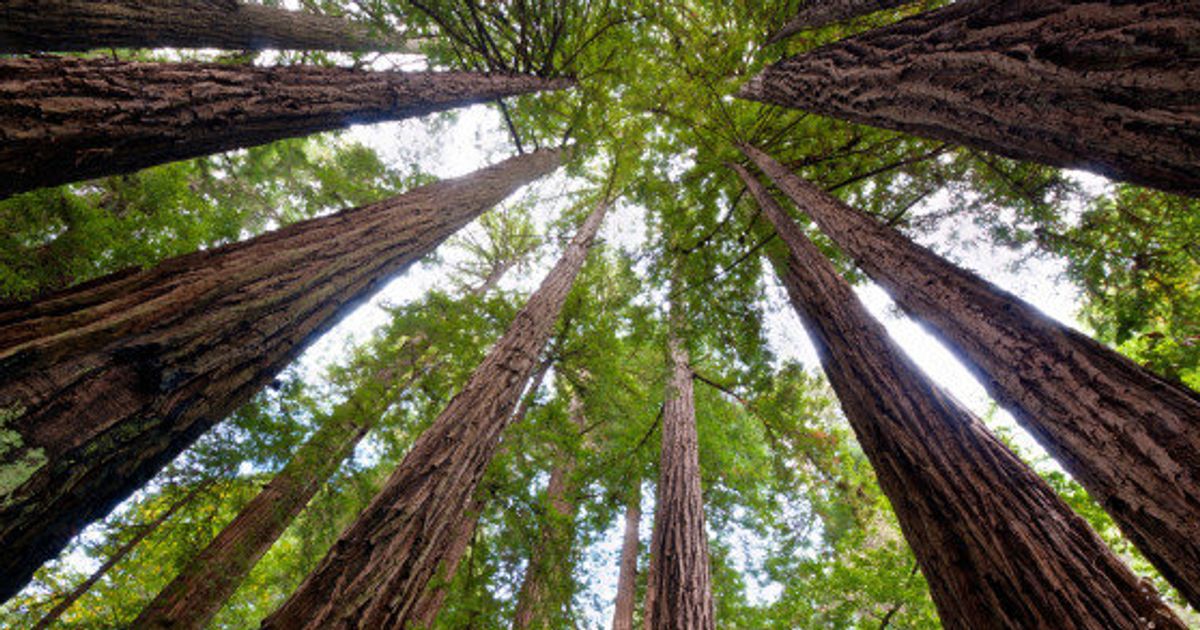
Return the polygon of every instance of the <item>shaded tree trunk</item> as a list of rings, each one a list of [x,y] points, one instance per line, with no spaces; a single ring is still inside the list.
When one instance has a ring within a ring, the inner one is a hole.
[[[634,630],[634,611],[636,599],[636,590],[637,566],[639,551],[639,530],[641,517],[640,498],[640,489],[636,485],[626,506],[624,532],[619,565],[619,572],[612,630]]]
[[[817,29],[835,23],[910,4],[916,0],[806,0],[799,9],[798,13],[765,42],[769,44],[786,39],[804,30]]]
[[[564,87],[569,82],[524,76],[418,72],[374,72],[343,68],[302,66],[264,67],[192,63],[146,63],[60,57],[0,59],[0,197],[41,187],[130,172],[155,165],[349,126],[419,116],[513,95]]]
[[[82,51],[100,48],[214,48],[238,50],[282,49],[286,50],[383,51],[420,52],[395,37],[373,36],[364,25],[333,17],[229,0],[6,0],[0,8],[0,54],[45,51]]]
[[[671,304],[668,355],[672,370],[665,398],[662,425],[662,443],[645,611],[645,629],[650,630],[677,629],[699,630],[714,629],[715,621],[709,569],[709,558],[701,489],[692,376],[687,350],[682,339],[683,316],[679,304]]]
[[[5,439],[0,447],[0,576],[0,599],[9,597],[26,582],[35,568],[58,553],[72,535],[134,491],[205,431],[258,392],[309,343],[394,276],[431,251],[455,231],[523,185],[557,168],[560,151],[546,150],[519,156],[464,177],[424,186],[382,202],[299,223],[247,241],[171,259],[150,270],[121,272],[34,302],[0,307],[0,425]]]
[[[1011,157],[1067,168],[1084,168],[1115,179],[1200,197],[1200,47],[1200,4],[1183,0],[1158,0],[1128,3],[1111,0],[963,0],[942,8],[796,56],[769,67],[741,88],[742,97],[961,144]]]
[[[499,444],[499,440],[546,343],[569,290],[586,257],[607,208],[606,201],[594,208],[560,259],[462,389],[433,423],[418,439],[385,486],[282,607],[264,621],[263,628],[400,627],[417,621],[416,605],[446,557],[453,542],[454,532]]]
[[[943,624],[949,628],[1184,628],[1147,582],[1139,580],[1041,478],[994,437],[980,421],[919,371],[866,311],[851,288],[752,176],[735,166],[786,246],[788,255],[775,257],[776,269],[821,358],[826,373],[927,578]]]
[[[40,619],[34,627],[34,630],[41,630],[49,627],[54,623],[77,601],[113,568],[132,552],[140,543],[152,534],[178,511],[187,505],[212,484],[212,479],[197,484],[181,498],[173,503],[161,514],[151,521],[141,526],[137,532],[131,539],[121,546],[85,580],[74,589]]]
[[[533,550],[519,591],[512,627],[517,630],[553,627],[550,594],[555,585],[570,578],[571,563],[569,559],[574,533],[573,525],[577,508],[578,483],[574,478],[576,463],[576,453],[559,452],[548,482],[544,504],[548,509],[541,519],[538,545]],[[586,424],[582,402],[573,394],[570,403],[570,417],[578,432],[584,431]]]
[[[1019,298],[958,267],[799,178],[761,151],[747,146],[743,150],[840,247],[909,314],[928,324],[966,359],[981,383],[1108,511],[1125,534],[1194,606],[1200,607],[1200,395],[1181,384],[1165,380],[1088,337],[1050,319]]]

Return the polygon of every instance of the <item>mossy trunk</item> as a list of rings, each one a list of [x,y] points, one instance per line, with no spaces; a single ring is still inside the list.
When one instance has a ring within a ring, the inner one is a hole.
[[[759,150],[747,146],[744,150],[787,196],[874,280],[880,284],[907,313],[927,324],[966,360],[988,391],[1064,466],[1111,515],[1124,533],[1193,605],[1200,607],[1200,395],[1179,383],[1165,380],[1095,341],[1047,317],[1030,304],[951,263],[805,181]]]
[[[992,435],[982,422],[924,376],[868,313],[846,281],[769,195],[764,186],[741,167],[736,168],[786,247],[772,258],[792,305],[805,324],[830,381],[927,580],[942,622],[948,628],[1055,628],[1060,629],[1185,628],[1145,580],[1139,580],[1041,478]]]
[[[264,621],[263,628],[402,627],[420,620],[418,604],[452,549],[456,531],[498,446],[501,434],[512,421],[512,413],[550,335],[556,319],[602,221],[607,205],[602,203],[590,214],[560,259],[468,381],[431,426],[419,438],[383,488],[282,607]]]
[[[364,25],[332,17],[231,0],[6,0],[0,7],[0,54],[29,52],[82,51],[103,48],[213,48],[235,50],[281,49],[286,50],[373,51],[418,52],[395,36],[375,36]]]
[[[0,58],[0,198],[27,190],[136,171],[151,166],[361,124],[409,118],[519,94],[564,87],[570,82],[533,77],[455,72],[375,72],[345,68],[301,66],[262,67],[198,63],[147,63],[64,57]]]
[[[424,186],[384,201],[296,224],[250,240],[167,260],[151,270],[120,272],[34,302],[0,306],[0,549],[0,597],[6,599],[18,590],[40,564],[56,555],[74,534],[133,492],[212,425],[249,400],[312,341],[368,297],[467,223],[523,185],[554,170],[561,160],[558,150],[544,150],[513,158],[463,177]]]
[[[942,8],[781,61],[764,70],[741,89],[742,97],[969,146],[1011,157],[1060,167],[1087,169],[1115,179],[1187,195],[1200,197],[1200,45],[1200,3],[1184,0],[1129,2],[1114,0],[961,0]]]
[[[671,304],[668,350],[671,374],[667,387],[662,419],[662,440],[644,618],[646,630],[668,630],[672,629],[709,630],[715,628],[715,621],[700,475],[692,373],[687,350],[682,339],[683,315],[679,304]]]

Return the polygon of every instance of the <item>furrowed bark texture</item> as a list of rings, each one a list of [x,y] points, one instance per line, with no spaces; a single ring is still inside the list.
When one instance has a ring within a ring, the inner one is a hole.
[[[525,76],[448,72],[377,72],[312,66],[264,67],[190,63],[146,63],[58,57],[0,59],[0,198],[26,190],[134,171],[154,165],[362,124],[413,117],[513,95],[564,87],[568,82]]]
[[[364,25],[332,17],[228,0],[6,0],[0,7],[0,53],[47,51],[82,51],[100,48],[215,48],[237,50],[281,49],[302,50],[417,52],[396,38],[374,37]]]
[[[612,630],[634,630],[634,612],[636,597],[637,564],[639,551],[639,529],[641,517],[640,500],[640,493],[636,488],[626,506],[624,532],[620,559],[617,592],[612,626]]]
[[[172,504],[161,514],[150,522],[145,524],[132,538],[119,548],[86,579],[68,594],[38,621],[32,630],[42,630],[51,626],[77,601],[113,568],[179,510],[190,503],[202,491],[212,485],[212,479],[195,485],[186,495]]]
[[[1200,395],[1181,384],[1167,381],[1093,340],[1043,315],[1033,306],[940,257],[808,183],[759,150],[745,146],[744,152],[840,247],[909,314],[928,324],[948,345],[958,350],[990,392],[1087,490],[1110,513],[1123,532],[1193,605],[1200,608]]]
[[[682,313],[677,305],[671,305],[671,335],[668,342],[668,354],[673,369],[664,404],[662,426],[662,444],[645,612],[645,629],[650,630],[709,630],[716,628],[709,570],[709,559],[700,478],[692,376],[688,354],[680,335]]]
[[[767,193],[764,186],[740,167],[735,166],[790,252],[774,260],[778,273],[821,358],[824,369],[927,578],[943,624],[948,628],[980,629],[989,628],[1184,628],[1147,581],[1140,581],[1042,479],[998,441],[975,416],[924,377],[864,308],[851,288]]]
[[[392,277],[429,252],[458,229],[526,183],[556,169],[561,153],[550,149],[520,156],[464,177],[435,183],[378,203],[293,225],[247,241],[171,259],[150,270],[118,273],[38,301],[0,307],[0,425],[5,439],[0,445],[0,569],[0,598],[11,596],[41,563],[57,554],[72,535],[134,491],[204,431],[251,398],[307,345]]]
[[[793,57],[767,68],[742,88],[741,97],[962,144],[1014,158],[1070,168],[1083,168],[1117,179],[1191,196],[1200,196],[1200,46],[1200,4],[1189,0],[1129,2],[1085,0],[962,0],[945,7]]]
[[[509,425],[522,390],[537,365],[537,357],[545,345],[568,292],[602,221],[607,204],[599,204],[586,220],[563,255],[479,367],[430,428],[422,433],[383,489],[284,605],[264,621],[263,628],[355,628],[402,627],[417,621],[416,604],[447,556],[455,529],[469,505],[484,472],[497,449],[502,431]]]
[[[550,601],[550,595],[554,585],[570,578],[570,554],[574,531],[573,527],[577,506],[578,481],[574,478],[576,466],[576,454],[568,452],[559,452],[557,464],[552,468],[546,491],[545,503],[549,509],[540,526],[539,543],[533,550],[519,591],[512,627],[516,630],[553,627],[553,606],[568,603]],[[569,414],[577,430],[581,432],[587,427],[582,403],[576,396],[571,397]]]
[[[766,43],[771,44],[788,38],[804,30],[817,29],[835,23],[867,15],[876,12],[909,4],[915,0],[807,0],[800,8],[797,14],[781,29],[769,38]]]

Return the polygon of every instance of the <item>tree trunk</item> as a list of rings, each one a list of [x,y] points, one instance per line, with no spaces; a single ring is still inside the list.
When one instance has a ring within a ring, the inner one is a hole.
[[[364,25],[319,14],[291,11],[259,4],[243,4],[235,0],[6,0],[0,10],[0,54],[45,51],[83,51],[101,48],[212,48],[240,50],[282,49],[287,50],[374,51],[419,52],[396,37],[374,37]]]
[[[467,383],[428,430],[424,431],[382,490],[283,606],[264,621],[263,628],[400,627],[418,620],[416,605],[448,554],[454,532],[499,444],[500,435],[511,421],[511,414],[552,330],[555,321],[599,227],[607,206],[605,201],[592,211],[563,255]]]
[[[769,38],[766,43],[771,44],[788,38],[804,30],[817,29],[835,23],[910,4],[916,0],[806,0],[792,19],[787,22],[783,28]]]
[[[517,157],[467,176],[424,186],[382,202],[299,223],[247,241],[171,259],[150,270],[122,272],[31,303],[0,307],[0,502],[0,599],[6,599],[24,584],[35,568],[58,552],[72,535],[138,488],[199,435],[248,400],[316,338],[381,286],[515,189],[557,168],[561,153],[549,149]]]
[[[68,594],[38,621],[32,630],[42,630],[49,627],[54,623],[97,582],[139,545],[142,541],[153,533],[179,510],[191,502],[203,490],[212,485],[212,479],[197,484],[184,496],[169,506],[167,510],[151,521],[143,525],[132,538],[120,547],[85,580]]]
[[[1067,168],[1084,168],[1115,179],[1200,197],[1200,46],[1200,4],[1186,0],[1152,0],[1136,2],[1090,0],[962,0],[945,7],[793,57],[767,68],[741,89],[742,97],[961,144],[1012,157]]]
[[[573,478],[576,466],[576,454],[562,451],[557,456],[558,462],[552,469],[546,492],[545,505],[549,508],[541,520],[538,545],[532,551],[519,593],[512,627],[516,630],[553,627],[552,607],[555,602],[547,601],[554,585],[569,579],[571,565],[569,559],[574,533],[573,525],[577,507],[578,482]],[[573,394],[570,403],[570,416],[578,432],[584,431],[586,424],[582,402]]]
[[[710,630],[715,627],[709,568],[709,559],[701,490],[692,375],[687,350],[680,336],[684,317],[678,304],[671,304],[668,353],[673,373],[667,387],[662,422],[662,444],[645,612],[645,629],[650,630],[679,629]]]
[[[639,548],[639,529],[641,516],[639,488],[635,485],[626,507],[624,533],[619,566],[619,573],[612,630],[634,630],[634,612],[636,597],[636,583]]]
[[[568,81],[522,76],[419,72],[377,72],[327,67],[262,67],[191,63],[165,64],[57,57],[0,59],[0,197],[41,187],[130,172],[156,165],[350,126],[419,116],[513,95],[564,87]]]
[[[1147,582],[1140,581],[1042,479],[990,434],[982,422],[927,379],[897,347],[880,324],[871,318],[847,283],[766,192],[765,187],[740,167],[736,167],[790,253],[773,261],[795,309],[805,323],[830,380],[928,581],[943,624],[949,628],[1184,628]]]
[[[1046,317],[1033,306],[908,240],[900,233],[851,208],[797,176],[759,150],[745,146],[744,151],[838,245],[909,314],[929,324],[966,359],[989,391],[1088,491],[1109,512],[1125,534],[1194,606],[1200,607],[1200,396],[1181,384],[1167,381],[1089,338]]]

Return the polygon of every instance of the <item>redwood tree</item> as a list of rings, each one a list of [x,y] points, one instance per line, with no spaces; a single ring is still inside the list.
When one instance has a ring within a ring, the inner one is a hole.
[[[740,96],[853,121],[939,139],[1055,166],[1091,170],[1112,178],[1200,197],[1200,47],[1200,5],[1178,0],[1136,2],[1067,0],[965,0],[771,65],[742,88]]]
[[[568,293],[594,239],[607,208],[607,202],[597,203],[560,259],[462,389],[433,423],[419,438],[383,488],[282,607],[264,621],[263,628],[403,627],[419,620],[417,604],[449,554],[457,524],[461,522],[486,467],[496,453],[503,430],[511,423],[511,414],[547,340]]]
[[[806,0],[801,6],[797,14],[781,29],[767,40],[767,44],[780,41],[807,29],[817,29],[834,23],[909,4],[915,0]]]
[[[668,381],[662,419],[662,440],[645,611],[645,627],[649,630],[673,629],[708,630],[715,628],[708,548],[701,489],[692,374],[688,353],[682,338],[682,313],[678,304],[671,304],[668,350],[671,373]]]
[[[467,223],[523,185],[555,169],[561,161],[559,150],[543,150],[513,158],[463,177],[438,182],[377,203],[296,224],[250,240],[171,259],[150,270],[120,272],[34,302],[0,306],[0,422],[4,436],[0,480],[0,599],[13,595],[41,563],[57,554],[69,538],[140,486],[205,431],[259,391],[308,344],[376,290]]]
[[[1200,395],[1179,383],[1165,380],[1088,337],[1050,319],[1019,298],[954,265],[793,174],[766,154],[748,145],[742,150],[874,280],[883,286],[906,312],[929,324],[972,365],[981,382],[1109,512],[1125,534],[1192,604],[1200,607]]]
[[[612,630],[634,630],[634,611],[636,603],[636,584],[639,547],[639,529],[641,517],[640,490],[635,486],[627,503],[624,518],[624,531],[620,557],[617,590],[612,626]]]
[[[805,324],[844,411],[890,502],[927,580],[943,624],[952,628],[1089,628],[1184,627],[1147,583],[1138,579],[1040,477],[999,442],[978,419],[944,391],[932,384],[890,339],[882,326],[869,315],[849,285],[768,194],[764,186],[740,167],[735,167],[788,250],[773,261],[794,308]]]
[[[332,17],[231,0],[6,0],[0,8],[0,53],[47,51],[82,51],[100,48],[213,48],[237,50],[281,49],[302,50],[365,51],[395,50],[418,52],[395,37],[375,37],[361,24]]]
[[[62,57],[0,58],[0,198],[19,192],[104,176],[126,173],[159,164],[360,124],[414,117],[518,94],[565,87],[569,82],[527,76],[450,72],[373,72],[346,68],[299,66],[267,67],[199,63],[148,63]]]

